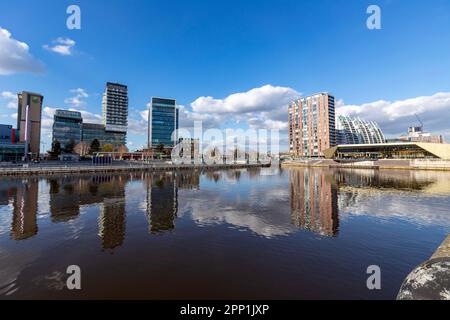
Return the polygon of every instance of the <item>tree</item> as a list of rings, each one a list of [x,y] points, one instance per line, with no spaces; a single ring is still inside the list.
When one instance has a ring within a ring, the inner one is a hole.
[[[64,152],[70,154],[72,154],[74,151],[75,145],[75,141],[72,139],[70,139],[68,143],[65,145]]]
[[[112,152],[114,151],[114,147],[110,144],[107,144],[103,146],[102,149],[103,152]]]
[[[100,144],[98,140],[96,139],[95,139],[91,142],[90,146],[89,153],[92,154],[96,153],[100,151]]]
[[[121,157],[124,153],[128,153],[129,151],[129,149],[124,145],[120,145],[122,146],[117,147],[116,151],[119,153],[120,153]]]
[[[116,152],[118,152],[120,156],[121,160],[122,159],[124,154],[129,152],[129,149],[124,145],[122,145],[116,148]]]
[[[165,152],[164,151],[165,145],[161,143],[157,146],[156,150],[161,153]]]
[[[83,141],[82,141],[74,147],[74,152],[82,157],[86,156],[87,155],[89,151],[89,147],[87,143]]]
[[[50,154],[52,158],[57,158],[61,153],[61,145],[59,141],[58,140],[54,140],[52,143],[52,150],[48,153]]]

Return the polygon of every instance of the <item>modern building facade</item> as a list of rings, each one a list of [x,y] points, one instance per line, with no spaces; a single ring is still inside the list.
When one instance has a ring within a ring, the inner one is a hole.
[[[355,118],[341,115],[337,117],[336,131],[337,133],[337,145],[358,144],[378,144],[386,142],[384,135],[381,129],[377,123],[372,121],[366,121],[359,118]]]
[[[323,151],[336,145],[335,102],[335,97],[327,93],[320,93],[314,95],[305,97],[293,102],[289,107],[289,145],[291,155],[298,158],[323,157]]]
[[[166,147],[174,147],[178,139],[176,137],[172,141],[172,135],[179,127],[179,111],[176,105],[176,100],[163,98],[153,97],[149,108],[149,117],[148,121],[149,125],[148,130],[148,138],[149,150],[162,144]]]
[[[25,154],[25,147],[24,143],[18,143],[19,139],[18,131],[14,129],[11,125],[4,125],[0,124],[0,161],[21,161]]]
[[[422,126],[418,126],[420,127],[409,127],[408,130],[408,134],[404,135],[399,138],[400,141],[411,142],[437,143],[445,143],[444,139],[442,135],[432,135],[431,133],[427,132],[424,131]]]
[[[120,146],[121,145],[126,145],[126,139],[128,124],[128,86],[120,84],[108,82],[102,99],[102,113],[105,135],[114,141],[114,145]]]
[[[53,130],[53,141],[58,141],[63,149],[68,143],[72,141],[76,144],[80,143],[82,139],[82,126],[83,120],[80,112],[71,111],[65,110],[56,110],[54,117]]]
[[[102,106],[103,123],[105,126],[107,131],[123,132],[126,133],[128,125],[128,90],[127,86],[121,84],[108,82],[105,91],[103,95]]]
[[[30,158],[39,157],[40,153],[41,119],[42,112],[43,96],[37,93],[27,92],[25,91],[18,94],[18,110],[17,127],[20,133],[19,143],[20,142],[25,144],[25,152]]]
[[[396,159],[431,159],[450,160],[450,144],[427,143],[409,142],[400,142],[398,143],[368,144],[342,145],[336,146],[324,151],[325,156],[327,159],[348,160],[373,160]]]
[[[101,147],[105,145],[111,145],[115,147],[119,147],[126,144],[125,134],[121,132],[110,131],[106,131],[106,127],[104,125],[100,124],[86,123],[82,123],[82,141],[83,141],[90,145],[95,138],[99,141]]]

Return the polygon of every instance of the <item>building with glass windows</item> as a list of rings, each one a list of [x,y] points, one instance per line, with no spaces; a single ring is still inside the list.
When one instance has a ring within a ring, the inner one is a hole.
[[[387,142],[381,129],[377,123],[373,121],[366,121],[359,118],[355,118],[347,116],[340,115],[337,119],[337,141],[338,145],[359,144],[379,144]]]
[[[101,147],[108,144],[114,147],[119,147],[125,145],[125,133],[119,132],[110,131],[106,131],[106,127],[104,125],[100,124],[86,123],[82,123],[82,141],[83,141],[90,145],[95,138],[99,141]]]
[[[149,125],[148,130],[148,139],[149,149],[154,148],[162,144],[166,147],[174,147],[178,139],[176,138],[172,140],[172,133],[179,128],[179,111],[176,105],[176,100],[163,98],[153,97],[149,109],[149,117],[148,121]]]
[[[289,107],[289,124],[288,128],[289,132],[289,143],[291,155],[298,158],[323,157],[323,151],[336,145],[335,118],[335,98],[331,95],[327,93],[320,93],[314,95],[305,97],[293,102]]]
[[[20,133],[20,137],[19,142],[25,144],[25,151],[30,158],[38,158],[40,154],[41,123],[42,107],[44,97],[41,94],[24,91],[18,94],[18,105],[17,128]]]
[[[80,143],[82,139],[82,126],[83,120],[80,112],[71,111],[65,110],[56,110],[54,117],[53,130],[53,141],[57,141],[61,143],[61,148],[65,148],[68,143],[72,141],[76,144]]]
[[[397,159],[415,159],[450,160],[450,144],[430,143],[400,142],[395,143],[367,144],[343,145],[336,146],[324,151],[326,159],[347,160],[374,160]]]
[[[20,161],[24,158],[25,152],[25,143],[19,143],[19,132],[10,125],[6,125],[0,124],[0,162],[5,161]]]
[[[103,125],[105,125],[107,131],[123,132],[126,133],[128,124],[128,90],[127,86],[121,84],[108,82],[103,96],[102,103],[102,107]]]

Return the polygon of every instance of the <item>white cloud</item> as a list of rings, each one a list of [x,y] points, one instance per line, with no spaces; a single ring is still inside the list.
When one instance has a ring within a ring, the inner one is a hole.
[[[213,128],[225,129],[227,127],[232,127],[237,124],[241,127],[247,127],[253,129],[277,129],[282,131],[287,129],[287,106],[301,94],[291,88],[267,85],[244,92],[234,93],[222,99],[207,96],[203,96],[198,98],[190,104],[190,109],[179,104],[179,116],[180,128],[192,130],[195,121],[201,121],[204,129]],[[130,121],[129,126],[129,132],[136,134],[145,135],[147,132],[148,109],[139,112],[140,121]],[[281,132],[280,136],[286,133]],[[146,106],[149,107],[150,103]]]
[[[5,100],[6,102],[6,108],[11,109],[17,109],[18,107],[18,99],[17,94],[7,91],[5,91],[0,93],[0,99]]]
[[[261,87],[252,89],[246,92],[234,93],[222,99],[218,99],[213,97],[200,97],[191,103],[192,112],[184,108],[180,113],[180,122],[185,126],[189,127],[193,121],[203,121],[205,127],[222,127],[225,122],[233,122],[236,124],[248,125],[251,129],[278,129],[283,130],[287,129],[287,106],[301,94],[292,88],[267,85]]]
[[[60,37],[55,40],[52,41],[52,45],[43,45],[43,48],[50,51],[57,53],[64,56],[68,56],[73,54],[73,47],[75,46],[76,42],[73,40],[69,38],[64,38]]]
[[[43,64],[32,56],[29,51],[29,46],[24,42],[19,41],[11,37],[11,33],[7,30],[0,27],[0,75],[8,75],[18,73],[41,73],[45,70]]]
[[[283,130],[287,129],[287,105],[300,96],[300,93],[291,88],[267,85],[261,87],[252,89],[246,92],[234,93],[222,99],[218,99],[210,96],[203,96],[198,98],[190,104],[190,110],[184,106],[179,105],[180,113],[180,125],[185,128],[192,128],[194,121],[203,121],[203,128],[223,128],[224,122],[233,122],[236,124],[247,124],[250,128],[257,129],[261,128],[268,129],[278,129]],[[148,109],[139,112],[143,121],[148,122]],[[150,104],[146,104],[148,108]]]
[[[237,114],[259,112],[268,111],[272,111],[281,107],[286,107],[295,98],[299,96],[299,93],[293,89],[285,87],[275,87],[271,85],[266,85],[259,88],[255,88],[245,92],[232,94],[223,99],[218,99],[211,97],[198,97],[191,105],[193,111],[199,113],[233,113]]]
[[[142,120],[148,122],[149,109],[148,111],[148,109],[140,112],[139,111],[140,117],[141,115]]]
[[[141,119],[139,120],[138,120],[130,118],[128,120],[128,133],[130,133],[134,135],[144,136],[147,135],[148,129],[148,125],[147,127],[148,122]]]
[[[89,96],[84,89],[80,88],[76,88],[78,89],[73,89],[69,91],[75,95],[64,100],[64,103],[70,105],[71,107],[78,108],[82,108],[86,106],[86,102],[82,99],[88,98]]]
[[[337,114],[342,114],[354,116],[358,116],[364,119],[378,122],[385,134],[392,135],[396,135],[405,132],[409,126],[417,125],[418,121],[415,116],[417,114],[423,122],[426,130],[438,134],[443,134],[450,131],[450,92],[442,92],[429,96],[421,96],[404,100],[392,101],[379,100],[374,102],[360,105],[346,105],[341,101],[338,103]]]

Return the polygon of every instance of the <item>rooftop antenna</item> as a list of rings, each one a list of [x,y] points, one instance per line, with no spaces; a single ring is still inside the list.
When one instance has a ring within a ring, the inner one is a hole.
[[[419,122],[421,126],[420,127],[423,131],[424,125],[419,116],[417,115],[419,114],[415,114],[415,116]]]

